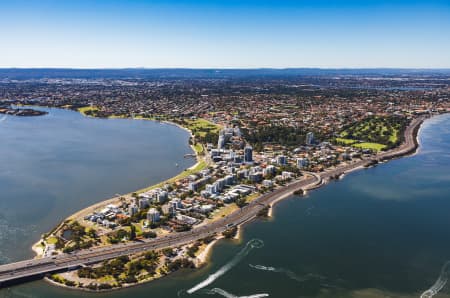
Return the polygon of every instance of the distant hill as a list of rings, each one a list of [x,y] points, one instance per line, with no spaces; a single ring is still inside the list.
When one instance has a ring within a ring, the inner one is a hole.
[[[53,68],[30,69],[20,68],[0,68],[0,79],[28,80],[30,79],[55,78],[102,79],[173,79],[187,79],[192,78],[197,79],[201,78],[208,79],[232,78],[283,77],[324,76],[403,76],[411,77],[418,76],[433,76],[450,75],[450,69],[394,69],[388,68],[366,69],[331,69],[309,68],[298,68],[276,69],[267,68],[255,69],[186,69],[182,68],[174,69],[152,69],[140,68],[118,69],[75,69]]]

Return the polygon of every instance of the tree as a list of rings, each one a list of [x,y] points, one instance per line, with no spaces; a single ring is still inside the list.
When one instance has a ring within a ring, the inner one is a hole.
[[[119,229],[116,233],[116,238],[121,239],[122,239],[127,236],[128,233],[123,229]]]
[[[264,208],[259,211],[258,210],[257,216],[260,217],[268,217],[269,208],[270,208],[269,206],[265,206]]]
[[[145,252],[144,257],[146,260],[153,261],[157,261],[159,258],[159,254],[156,252],[152,250],[150,251]]]
[[[142,236],[145,238],[156,238],[157,236],[157,234],[155,232],[151,231],[146,231],[142,233]]]
[[[175,231],[178,232],[183,232],[191,230],[191,226],[186,224],[185,224],[175,227]]]
[[[170,257],[174,256],[174,252],[172,248],[164,248],[162,251],[162,252],[166,257]]]
[[[239,208],[243,208],[247,203],[245,198],[239,197],[241,198],[236,199],[235,204],[236,202],[236,204]]]
[[[133,225],[131,225],[130,230],[130,240],[135,240],[136,238],[136,227]]]
[[[193,258],[195,257],[195,253],[199,250],[199,243],[195,243],[195,244],[189,247],[188,246],[187,252],[186,252],[189,257]]]
[[[228,239],[235,237],[236,233],[237,235],[238,228],[235,226],[231,228],[226,230],[223,232],[222,233],[223,236]]]

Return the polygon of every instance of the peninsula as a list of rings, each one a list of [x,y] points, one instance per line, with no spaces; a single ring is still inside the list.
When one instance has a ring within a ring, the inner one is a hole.
[[[189,169],[182,169],[179,175],[155,185],[127,194],[111,198],[77,212],[64,220],[32,247],[37,255],[35,259],[0,266],[0,284],[4,285],[43,276],[52,283],[82,290],[99,291],[124,288],[156,279],[183,268],[196,268],[205,263],[209,251],[217,239],[238,237],[239,226],[258,218],[272,216],[272,207],[276,202],[293,195],[301,195],[351,171],[369,167],[381,162],[413,153],[418,147],[416,136],[421,123],[430,116],[450,111],[446,88],[435,91],[421,91],[363,90],[344,87],[336,89],[315,86],[332,84],[334,77],[325,77],[311,83],[310,78],[257,81],[250,80],[210,81],[206,84],[203,80],[179,80],[159,82],[139,80],[130,85],[121,80],[95,81],[89,86],[68,80],[63,84],[52,85],[25,81],[8,92],[12,104],[35,105],[71,109],[89,117],[106,118],[129,118],[171,123],[188,130],[191,135],[189,142],[195,154],[186,154],[185,158],[196,157],[197,163]],[[397,81],[383,78],[386,86]],[[104,89],[105,84],[110,84],[108,91],[96,92]],[[353,80],[346,77],[347,84]],[[179,101],[181,93],[185,99]]]
[[[71,287],[96,291],[124,287],[158,278],[181,268],[194,268],[205,261],[204,255],[198,252],[209,246],[218,238],[235,236],[235,228],[261,216],[267,216],[267,212],[275,203],[299,190],[305,191],[325,184],[329,180],[356,169],[361,168],[414,152],[418,146],[416,139],[417,132],[425,117],[421,116],[413,119],[404,131],[404,142],[398,147],[382,153],[363,157],[353,161],[333,167],[314,175],[306,173],[274,187],[266,192],[252,196],[238,209],[224,213],[219,217],[213,216],[201,224],[193,223],[191,228],[184,224],[184,230],[174,230],[174,232],[141,232],[141,237],[131,234],[136,232],[135,225],[120,225],[131,228],[116,230],[115,233],[123,230],[123,236],[115,243],[108,238],[110,244],[98,242],[87,247],[78,247],[74,249],[56,249],[59,239],[79,237],[96,239],[100,233],[99,228],[94,225],[88,228],[77,223],[91,220],[86,214],[102,208],[113,209],[112,205],[139,197],[136,193],[126,196],[118,197],[88,208],[72,216],[52,232],[44,237],[45,248],[35,260],[1,266],[2,282],[21,277],[25,277],[46,272],[57,272],[63,269],[75,269],[69,272],[50,275],[48,279],[56,283]],[[106,277],[115,278],[114,283],[104,282]],[[108,227],[101,222],[101,231]],[[155,220],[149,217],[150,225]],[[146,272],[148,276],[142,276],[142,271]],[[48,247],[55,247],[50,253]],[[147,214],[154,216],[149,209]],[[126,210],[117,213],[126,214]],[[124,280],[120,284],[117,280]]]
[[[0,114],[10,115],[17,116],[40,116],[48,114],[46,113],[48,112],[27,108],[18,108],[4,107],[0,106]]]

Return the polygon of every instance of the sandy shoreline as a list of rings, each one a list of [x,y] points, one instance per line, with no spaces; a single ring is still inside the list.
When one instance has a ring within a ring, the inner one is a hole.
[[[204,265],[209,259],[210,258],[213,247],[219,240],[223,239],[225,238],[221,235],[219,236],[218,236],[211,242],[206,245],[206,246],[198,256],[196,256],[198,266],[199,265]]]

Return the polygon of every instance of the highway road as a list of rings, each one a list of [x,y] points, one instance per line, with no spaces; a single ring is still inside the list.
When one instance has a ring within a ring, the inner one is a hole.
[[[84,250],[76,252],[38,259],[33,259],[7,264],[0,266],[0,287],[7,285],[12,282],[18,282],[29,278],[42,276],[48,273],[72,269],[124,255],[186,244],[224,231],[230,227],[243,224],[257,217],[258,212],[266,206],[273,203],[282,197],[289,196],[296,190],[308,188],[352,170],[359,167],[367,166],[373,163],[397,157],[414,152],[416,148],[415,132],[426,117],[421,117],[413,120],[405,131],[405,139],[402,145],[390,151],[379,154],[372,158],[359,160],[350,164],[340,166],[315,175],[308,175],[283,187],[262,195],[241,209],[221,219],[206,225],[198,227],[186,232],[174,233],[161,237],[140,242],[132,242]]]

